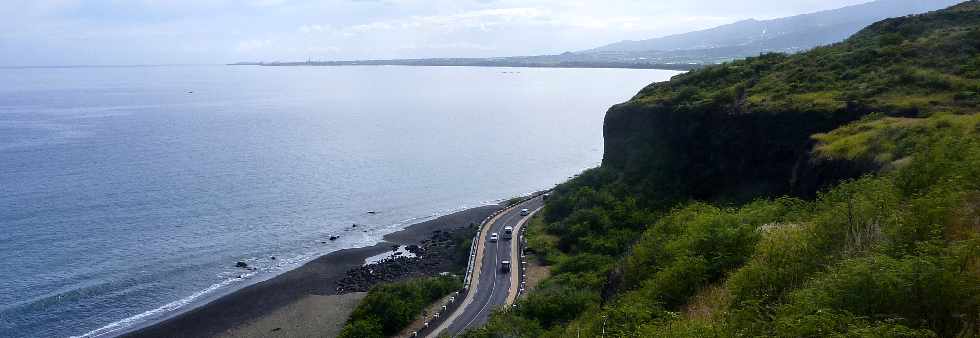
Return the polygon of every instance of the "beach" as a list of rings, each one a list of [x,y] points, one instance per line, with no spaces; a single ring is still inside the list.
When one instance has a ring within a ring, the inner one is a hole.
[[[384,236],[384,241],[373,246],[336,251],[317,258],[295,269],[272,278],[241,289],[163,321],[124,334],[123,337],[220,337],[265,336],[289,337],[312,336],[331,336],[337,334],[359,299],[358,292],[338,295],[337,284],[348,276],[348,272],[361,267],[367,258],[387,252],[397,245],[418,245],[432,237],[434,233],[454,231],[480,222],[489,215],[502,207],[493,205],[468,209],[409,226],[403,230]]]

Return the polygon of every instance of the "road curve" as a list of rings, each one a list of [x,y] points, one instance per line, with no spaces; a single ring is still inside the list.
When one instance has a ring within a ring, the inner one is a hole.
[[[518,246],[511,244],[518,240],[516,232],[514,238],[509,240],[503,239],[503,230],[506,225],[517,229],[539,209],[544,205],[542,197],[538,196],[502,213],[486,225],[485,230],[481,232],[479,239],[483,245],[482,252],[478,253],[477,259],[479,262],[473,276],[473,283],[462,304],[444,323],[430,333],[427,337],[456,336],[470,329],[479,327],[486,323],[493,310],[505,304],[508,300],[508,295],[516,291],[516,286],[512,284],[512,274],[516,274],[519,267],[516,261]],[[512,268],[510,272],[500,272],[500,262],[504,260],[512,261]],[[488,238],[491,233],[497,233],[501,238],[496,242],[489,242]],[[527,216],[521,216],[521,209],[527,208],[533,213]]]

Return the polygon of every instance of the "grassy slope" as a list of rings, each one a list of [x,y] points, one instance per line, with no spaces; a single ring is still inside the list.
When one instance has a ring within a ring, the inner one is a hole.
[[[494,314],[489,324],[469,336],[612,336],[616,337],[765,336],[796,337],[850,336],[967,337],[980,335],[980,119],[976,114],[980,87],[980,4],[974,1],[928,15],[887,20],[872,26],[843,43],[792,56],[769,55],[697,71],[646,88],[630,102],[612,108],[606,118],[606,157],[602,166],[560,186],[532,227],[529,245],[554,266],[553,275],[515,309]]]
[[[836,173],[810,166],[808,152],[812,142],[808,135],[828,131],[873,112],[881,112],[893,116],[923,116],[933,112],[971,113],[980,102],[980,32],[976,29],[980,24],[979,5],[974,1],[950,10],[920,16],[892,19],[877,23],[844,42],[792,56],[771,54],[679,75],[670,81],[650,85],[628,102],[611,108],[604,126],[606,145],[603,167],[623,174],[624,180],[648,201],[672,202],[678,198],[712,199],[719,196],[734,197],[740,193],[749,197],[762,193],[811,195],[827,183],[868,169],[862,166]]]

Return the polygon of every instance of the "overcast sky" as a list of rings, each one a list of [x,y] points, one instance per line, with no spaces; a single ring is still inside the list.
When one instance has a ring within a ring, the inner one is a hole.
[[[626,39],[643,39],[707,28],[748,18],[767,19],[857,4],[868,0],[593,0],[585,1],[563,0],[217,0],[1,0],[0,5],[0,65],[155,64],[199,63],[222,63],[238,61],[268,61],[430,57],[477,57],[548,54],[587,49]]]

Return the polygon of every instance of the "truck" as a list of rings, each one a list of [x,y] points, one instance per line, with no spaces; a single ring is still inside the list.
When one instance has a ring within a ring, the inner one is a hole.
[[[505,226],[504,228],[503,235],[503,239],[508,240],[509,240],[512,238],[513,234],[513,227],[509,226]]]
[[[510,266],[511,264],[509,260],[502,260],[500,266],[500,270],[503,272],[509,272],[510,270]]]

